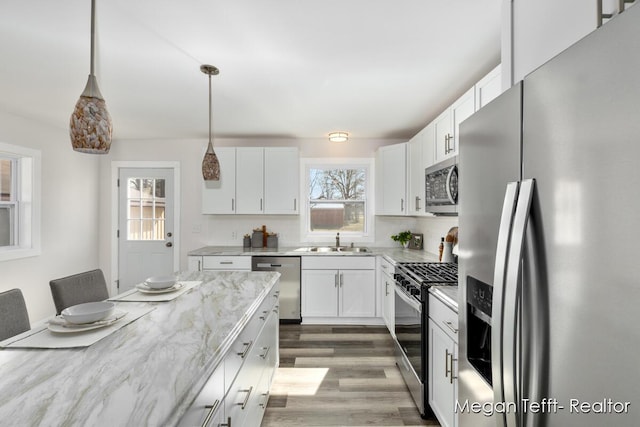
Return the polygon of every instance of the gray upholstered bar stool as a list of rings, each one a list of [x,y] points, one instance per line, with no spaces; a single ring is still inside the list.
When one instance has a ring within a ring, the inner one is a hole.
[[[83,303],[101,301],[109,298],[106,282],[103,273],[100,269],[93,270],[58,279],[50,280],[50,286],[53,299],[58,315],[67,307]]]
[[[30,323],[24,299],[21,290],[17,289],[11,289],[11,290],[0,293],[0,341],[17,335],[30,329]]]

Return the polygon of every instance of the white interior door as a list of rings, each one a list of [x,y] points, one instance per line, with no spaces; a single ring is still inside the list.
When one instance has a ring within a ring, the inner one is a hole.
[[[151,276],[172,274],[174,270],[174,243],[176,227],[174,221],[174,200],[175,196],[173,168],[119,168],[119,175],[118,268],[119,292],[123,292],[132,288]]]

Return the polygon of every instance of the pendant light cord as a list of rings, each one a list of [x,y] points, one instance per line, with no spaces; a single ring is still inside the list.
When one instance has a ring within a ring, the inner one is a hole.
[[[95,0],[91,0],[91,37],[90,60],[90,75],[94,75],[94,58],[95,36]]]
[[[212,123],[213,119],[212,108],[212,90],[211,75],[210,73],[208,77],[209,79],[209,143],[212,144]]]

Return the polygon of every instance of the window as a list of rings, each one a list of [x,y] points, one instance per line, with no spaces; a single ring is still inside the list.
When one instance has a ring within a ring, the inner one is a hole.
[[[332,241],[338,231],[345,245],[350,241],[365,241],[367,237],[371,235],[372,225],[372,218],[370,198],[371,184],[371,159],[349,159],[345,160],[333,159],[304,159],[305,165],[304,169],[305,178],[301,180],[304,184],[303,193],[306,199],[303,214],[303,239],[307,241]]]
[[[127,207],[127,240],[164,240],[165,236],[164,230],[165,220],[165,180],[158,178],[128,178]]]
[[[0,143],[0,260],[13,259],[36,255],[40,253],[39,222],[39,186],[40,164],[40,152],[22,147]]]

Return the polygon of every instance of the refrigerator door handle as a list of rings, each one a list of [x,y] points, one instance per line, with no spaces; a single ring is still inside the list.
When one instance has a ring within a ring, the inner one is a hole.
[[[519,188],[519,182],[512,182],[507,185],[501,214],[496,251],[493,286],[492,317],[492,378],[494,394],[494,401],[499,402],[505,402],[502,374],[502,340],[503,336],[502,333],[504,309],[503,301],[504,297],[504,284],[506,271],[507,257],[509,246],[509,241]],[[506,420],[498,414],[496,414],[497,426],[502,427],[506,426]]]
[[[519,375],[521,367],[518,363],[520,352],[519,336],[521,336],[519,328],[522,324],[519,320],[520,307],[518,303],[522,292],[522,260],[524,251],[526,231],[531,212],[531,205],[535,184],[534,179],[521,180],[509,247],[503,297],[502,340],[502,360],[503,368],[502,375],[505,403],[508,405],[514,403],[517,411],[506,411],[506,427],[521,427],[521,395]]]

